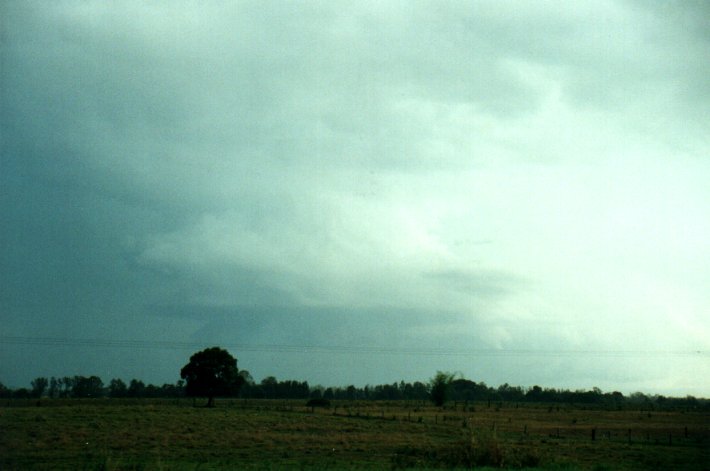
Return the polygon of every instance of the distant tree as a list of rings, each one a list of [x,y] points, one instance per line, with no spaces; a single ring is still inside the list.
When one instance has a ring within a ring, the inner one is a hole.
[[[143,395],[145,397],[151,398],[160,397],[161,390],[158,386],[151,384],[149,384],[145,387]]]
[[[611,392],[603,394],[603,402],[614,405],[619,406],[623,403],[625,399],[623,393],[616,391]]]
[[[129,384],[127,391],[127,397],[144,397],[145,393],[146,386],[145,386],[144,382],[136,379],[132,379]]]
[[[0,382],[0,398],[10,398],[12,395],[12,390],[5,386],[4,384]]]
[[[644,393],[640,392],[635,392],[630,395],[629,400],[631,403],[638,404],[647,403],[651,400]]]
[[[273,376],[269,376],[261,380],[260,384],[260,388],[265,398],[274,398],[277,396],[278,388],[278,380]]]
[[[417,381],[411,385],[411,389],[409,393],[408,392],[409,399],[413,399],[424,400],[428,397],[428,389],[426,385],[421,382]]]
[[[49,383],[48,379],[45,377],[39,377],[31,381],[32,391],[32,396],[38,398],[42,397],[43,394],[47,387]]]
[[[12,392],[12,397],[18,399],[27,399],[31,397],[31,392],[29,389],[25,388],[20,388]]]
[[[117,378],[111,380],[108,388],[110,397],[114,398],[127,397],[127,387],[124,381]]]
[[[255,382],[252,376],[248,370],[240,370],[238,373],[240,377],[242,377],[244,386],[245,385],[250,385],[250,386],[255,384]]]
[[[685,399],[685,401],[686,405],[694,407],[698,405],[698,399],[695,397],[691,395],[687,395]]]
[[[75,376],[73,380],[73,386],[71,392],[72,397],[81,398],[99,397],[103,396],[103,381],[97,376],[83,377],[85,376]]]
[[[186,395],[194,397],[208,397],[207,407],[214,407],[214,397],[219,396],[232,396],[237,394],[244,380],[239,374],[237,366],[237,360],[227,351],[218,347],[212,347],[191,355],[189,363],[181,369],[180,375],[186,382]]]
[[[164,384],[161,388],[160,395],[163,397],[179,397],[184,396],[184,380],[180,380],[175,384]]]
[[[72,396],[72,391],[74,386],[75,378],[67,377],[63,377],[58,380],[59,385],[61,386],[61,390],[59,392],[59,396],[64,398]]]
[[[505,401],[518,401],[524,399],[524,393],[522,389],[523,388],[511,386],[507,383],[506,383],[497,387],[497,392],[501,399]]]
[[[240,396],[245,397],[259,397],[261,393],[260,388],[258,387],[249,371],[245,370],[240,370],[238,373],[242,380],[242,386],[240,389]]]
[[[526,400],[533,402],[542,400],[543,390],[539,385],[534,385],[532,388],[528,389],[528,390],[525,395]]]
[[[352,400],[356,399],[357,395],[357,389],[354,385],[350,385],[348,386],[347,386],[345,394],[347,399]]]
[[[302,382],[291,380],[284,380],[286,381],[277,382],[276,387],[276,398],[292,398],[297,399],[308,398],[310,394],[310,387],[306,381]]]
[[[436,406],[443,406],[447,399],[451,388],[451,385],[456,375],[448,372],[437,371],[437,374],[430,381],[430,398]]]
[[[55,377],[51,377],[49,384],[48,394],[50,398],[54,398],[58,396],[60,387],[60,382]]]
[[[322,399],[324,390],[324,387],[320,385],[317,385],[310,390],[309,397],[313,399]]]
[[[477,384],[476,382],[463,378],[457,378],[459,379],[452,380],[450,397],[455,400],[461,400],[465,401],[477,399],[480,400],[488,397],[488,389],[485,385],[485,383]]]

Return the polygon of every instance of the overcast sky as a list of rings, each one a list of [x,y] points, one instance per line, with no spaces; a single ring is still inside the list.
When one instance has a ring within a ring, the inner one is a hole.
[[[456,371],[473,380],[504,384],[710,396],[710,9],[707,2],[537,1],[484,2],[177,2],[7,1],[1,3],[0,318],[0,382],[25,387],[36,376],[92,375],[173,383],[192,352],[214,345],[225,346],[257,380],[269,375],[327,385],[360,385],[429,379],[438,370]]]

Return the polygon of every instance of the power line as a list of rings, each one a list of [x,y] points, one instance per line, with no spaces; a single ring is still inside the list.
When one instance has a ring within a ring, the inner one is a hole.
[[[431,356],[475,356],[498,357],[548,356],[552,357],[571,356],[608,357],[652,357],[675,356],[708,356],[710,352],[683,350],[639,350],[557,349],[540,350],[536,349],[461,349],[439,348],[371,346],[323,345],[254,344],[211,342],[184,342],[157,340],[123,340],[76,338],[7,336],[6,336],[0,336],[0,343],[8,345],[27,345],[88,348],[119,348],[142,349],[179,350],[197,349],[212,345],[219,345],[223,348],[228,348],[244,352],[331,354],[375,354]]]

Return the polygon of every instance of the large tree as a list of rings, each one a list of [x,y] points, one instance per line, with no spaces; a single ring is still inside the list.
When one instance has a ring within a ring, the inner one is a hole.
[[[430,380],[430,398],[436,406],[443,406],[449,395],[452,384],[456,375],[448,372],[437,371],[435,377]]]
[[[237,360],[225,350],[218,347],[212,347],[193,354],[190,358],[189,363],[182,368],[180,374],[182,379],[186,380],[186,395],[194,397],[208,397],[207,407],[214,407],[214,397],[221,396],[233,396],[237,394],[244,381],[237,368]]]

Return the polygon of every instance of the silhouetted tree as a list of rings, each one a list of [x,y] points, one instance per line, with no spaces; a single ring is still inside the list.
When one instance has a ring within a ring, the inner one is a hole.
[[[103,382],[99,377],[95,376],[86,377],[82,376],[75,376],[73,380],[73,386],[71,392],[72,397],[82,398],[95,397],[99,397],[103,395]]]
[[[212,347],[191,355],[189,363],[182,368],[180,373],[182,378],[186,381],[186,395],[194,397],[208,397],[207,407],[213,407],[215,396],[232,396],[237,394],[244,380],[238,373],[237,360],[225,350],[218,347]]]
[[[63,377],[58,380],[58,382],[61,387],[59,391],[59,396],[65,398],[71,396],[73,387],[74,386],[75,378],[67,377]]]
[[[241,370],[237,373],[243,378],[244,385],[253,385],[256,383],[255,382],[252,376],[248,370]]]
[[[184,380],[180,380],[175,384],[164,384],[160,389],[160,397],[179,397],[184,396]]]
[[[314,387],[310,392],[309,397],[313,399],[322,399],[324,390],[323,386],[317,385],[319,386]]]
[[[152,384],[148,384],[144,389],[143,393],[143,397],[153,398],[158,397],[160,396],[161,390],[158,386]]]
[[[526,400],[531,401],[539,401],[541,400],[543,395],[543,391],[541,387],[537,385],[535,385],[527,391],[525,395]]]
[[[145,392],[146,387],[143,381],[135,379],[132,379],[129,384],[127,391],[127,397],[143,397]]]
[[[29,389],[25,388],[19,388],[12,392],[12,397],[18,399],[27,399],[31,397],[31,392]]]
[[[116,378],[110,381],[109,388],[109,396],[115,398],[127,397],[127,387],[124,381],[120,379]]]
[[[451,381],[451,398],[455,400],[469,401],[472,400],[480,400],[487,399],[489,395],[489,390],[485,383],[478,383],[464,378],[460,378]]]
[[[448,397],[449,392],[451,388],[451,385],[455,377],[455,374],[439,371],[438,370],[436,376],[430,380],[430,398],[436,406],[443,406]]]
[[[349,385],[346,389],[346,398],[350,400],[352,400],[356,399],[357,395],[357,388],[353,385]]]
[[[273,376],[269,376],[261,380],[260,385],[260,389],[262,393],[264,398],[275,398],[277,393],[278,383],[277,379]]]
[[[44,392],[47,388],[49,382],[46,377],[39,377],[31,381],[32,391],[32,396],[38,398],[42,396]]]
[[[50,380],[49,385],[48,394],[50,398],[54,398],[58,396],[60,387],[61,385],[59,381],[53,376]]]
[[[507,382],[497,388],[497,392],[501,399],[505,401],[521,401],[524,397],[524,393],[521,387],[510,386]]]

